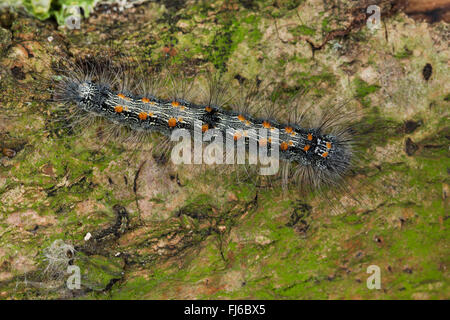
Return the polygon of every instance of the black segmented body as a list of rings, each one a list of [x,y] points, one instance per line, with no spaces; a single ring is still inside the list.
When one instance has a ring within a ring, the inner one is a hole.
[[[275,146],[279,147],[279,154],[281,159],[318,169],[329,175],[341,176],[349,166],[351,161],[351,152],[346,142],[341,141],[339,136],[328,134],[322,134],[319,129],[306,129],[296,125],[281,124],[275,121],[255,118],[248,115],[222,109],[216,106],[207,106],[194,104],[183,100],[162,100],[152,96],[137,96],[130,94],[115,92],[107,86],[100,85],[92,81],[84,80],[77,83],[66,83],[66,90],[69,94],[67,100],[72,100],[83,110],[105,118],[111,121],[139,131],[157,131],[169,136],[174,129],[181,128],[186,129],[192,132],[197,129],[203,132],[213,129],[222,132],[224,137],[235,140],[244,139],[247,146],[251,140],[259,145],[263,143],[271,147]],[[267,139],[261,139],[258,129],[268,129],[268,139],[271,131],[278,130],[279,138],[275,140]]]

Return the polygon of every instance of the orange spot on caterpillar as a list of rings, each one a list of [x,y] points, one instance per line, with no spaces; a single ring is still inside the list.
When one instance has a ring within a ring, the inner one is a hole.
[[[118,96],[118,97],[122,99],[126,99],[126,96],[124,94],[120,93],[116,95]]]
[[[169,128],[170,126],[171,128],[176,126],[177,120],[175,118],[170,118],[168,121]]]
[[[326,145],[327,149],[331,149],[332,146],[330,142],[327,142]]]
[[[325,158],[328,156],[328,152],[324,152],[321,156]]]
[[[313,137],[311,133],[308,133],[307,139],[310,141],[314,138]]]
[[[304,145],[306,146],[302,149],[305,151],[308,151],[309,150],[311,146],[309,145]]]
[[[237,118],[241,121],[245,121],[245,117],[242,115],[238,115],[238,117]]]
[[[141,102],[148,103],[151,101],[149,99],[144,97],[145,98],[140,99],[143,101]]]
[[[202,124],[202,132],[206,132],[209,128],[209,125],[208,124],[204,124],[203,126]]]
[[[211,112],[212,110],[213,109],[209,106],[205,107],[205,109],[207,112]]]
[[[174,107],[177,107],[181,104],[177,101],[174,101],[170,104]]]
[[[152,117],[155,115],[151,112],[148,112],[148,116]]]
[[[292,146],[294,144],[292,140],[289,140],[288,142],[289,146]]]
[[[141,112],[140,114],[139,112],[139,116],[138,114],[140,120],[146,120],[148,116],[147,113],[143,112]]]
[[[181,106],[180,109],[181,110],[185,110],[186,107],[185,106]]]
[[[280,148],[282,151],[286,151],[288,148],[288,144],[286,142],[282,142],[280,146]]]
[[[115,112],[119,113],[123,112],[123,106],[115,106],[114,108]]]
[[[242,136],[243,135],[239,132],[236,132],[233,137],[234,138],[234,142],[235,141],[239,140]]]
[[[183,122],[183,118],[181,117],[179,117],[178,120],[178,122]]]
[[[246,119],[245,124],[246,126],[250,126],[252,124],[247,120]]]
[[[293,128],[291,127],[286,127],[285,130],[286,133],[291,134],[293,132]]]
[[[265,121],[262,123],[263,128],[268,128],[266,129],[271,128],[271,126],[269,122]]]

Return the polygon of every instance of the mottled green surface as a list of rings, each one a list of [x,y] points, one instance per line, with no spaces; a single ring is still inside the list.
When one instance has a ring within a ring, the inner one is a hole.
[[[83,21],[81,30],[57,29],[51,21],[43,22],[22,15],[2,13],[0,36],[1,71],[0,132],[0,297],[4,299],[80,298],[147,299],[229,299],[355,299],[448,299],[449,267],[448,199],[449,195],[449,126],[448,25],[442,22],[431,25],[414,21],[401,13],[387,20],[381,30],[372,32],[365,28],[352,32],[347,38],[334,40],[313,54],[304,36],[320,44],[327,32],[349,24],[351,16],[326,10],[320,1],[215,1],[211,6],[180,1],[173,5],[151,3],[119,13],[98,13]],[[212,67],[223,72],[234,86],[239,79],[262,80],[270,89],[279,88],[282,96],[288,96],[306,85],[314,88],[301,104],[307,107],[329,99],[354,97],[347,108],[364,115],[356,126],[361,146],[361,161],[347,178],[353,195],[340,194],[330,203],[318,194],[303,195],[293,189],[284,193],[279,186],[255,188],[252,181],[237,183],[227,171],[157,164],[149,150],[130,150],[124,143],[107,141],[98,134],[99,124],[75,133],[67,132],[51,113],[57,109],[48,92],[49,60],[104,52],[109,47],[147,66],[163,68],[167,55],[191,72],[200,72]],[[72,262],[82,270],[82,290],[67,290],[63,282],[44,272],[47,265],[42,252],[58,238],[80,249]],[[129,228],[98,241],[83,239],[89,231],[95,237],[116,222],[113,206],[122,205],[130,215]],[[381,290],[368,290],[366,268],[377,264],[381,269]],[[431,78],[425,81],[421,71],[427,62],[434,68]]]

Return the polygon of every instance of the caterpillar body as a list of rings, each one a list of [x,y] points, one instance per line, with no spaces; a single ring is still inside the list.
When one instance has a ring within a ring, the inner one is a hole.
[[[83,66],[77,69],[78,75],[72,70],[61,78],[57,85],[56,100],[76,105],[79,110],[91,115],[103,118],[113,123],[128,127],[137,132],[159,132],[169,137],[175,129],[185,129],[192,133],[196,130],[206,134],[211,130],[221,133],[226,139],[246,145],[253,143],[260,147],[277,148],[280,159],[287,163],[298,165],[294,175],[304,184],[313,189],[321,188],[323,184],[337,184],[351,166],[353,159],[352,139],[348,128],[334,127],[330,117],[323,119],[319,125],[312,127],[306,127],[299,124],[255,117],[245,112],[227,110],[213,103],[200,104],[178,98],[170,99],[163,99],[152,93],[134,94],[127,88],[116,89],[110,82],[103,79],[110,79],[111,75],[105,77],[105,71],[100,71],[96,68]],[[272,132],[276,130],[277,134],[275,141],[270,136],[264,137],[254,133],[262,129]],[[335,120],[340,115],[334,115]]]

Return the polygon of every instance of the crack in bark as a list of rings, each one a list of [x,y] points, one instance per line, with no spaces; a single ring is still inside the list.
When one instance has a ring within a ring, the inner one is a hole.
[[[137,192],[137,182],[139,178],[140,172],[141,174],[142,169],[146,162],[146,160],[144,160],[139,167],[135,174],[134,180],[133,183],[133,190],[135,197],[135,202],[138,212],[138,217],[141,225],[144,225],[144,223],[141,216],[141,211],[139,205],[138,197]]]

